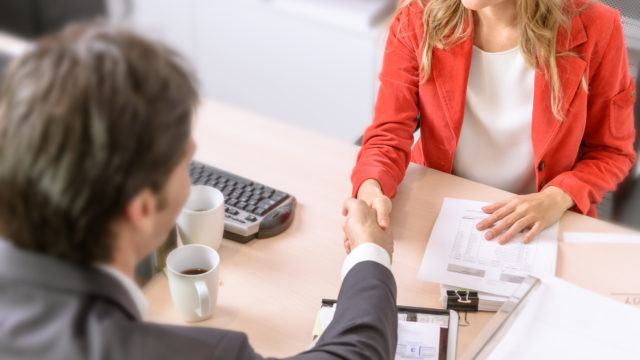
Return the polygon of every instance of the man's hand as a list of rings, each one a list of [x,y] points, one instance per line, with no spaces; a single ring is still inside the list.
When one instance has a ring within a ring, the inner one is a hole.
[[[392,202],[382,191],[380,184],[375,179],[368,179],[362,183],[358,191],[357,198],[364,201],[369,206],[375,210],[378,224],[383,228],[387,229],[390,225],[390,215],[392,208]]]
[[[376,244],[382,247],[392,256],[394,248],[394,244],[393,237],[390,230],[381,228],[378,223],[378,215],[374,209],[361,200],[351,199],[347,199],[344,204],[343,209],[343,215],[347,218],[343,227],[345,235],[344,247],[348,254],[359,245],[368,242]]]
[[[477,224],[477,229],[481,231],[487,229],[491,229],[486,232],[485,239],[490,240],[497,239],[500,244],[504,244],[510,241],[516,234],[529,229],[524,238],[524,243],[530,243],[541,231],[557,222],[566,211],[574,205],[572,198],[559,188],[551,186],[539,193],[517,196],[503,200],[492,205],[484,207],[482,211],[492,215]]]

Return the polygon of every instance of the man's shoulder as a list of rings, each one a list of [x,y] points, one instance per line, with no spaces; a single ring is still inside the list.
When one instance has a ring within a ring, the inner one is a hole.
[[[162,359],[185,358],[194,359],[239,358],[251,358],[253,354],[245,334],[236,332],[200,327],[173,326],[140,321],[130,317],[124,309],[108,299],[43,287],[9,284],[0,280],[0,290],[11,287],[11,291],[0,291],[0,359],[26,359],[30,358],[49,359],[123,359],[127,358],[146,359]]]

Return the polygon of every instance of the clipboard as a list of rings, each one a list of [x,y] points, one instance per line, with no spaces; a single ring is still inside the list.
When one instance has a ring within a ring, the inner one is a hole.
[[[399,321],[404,321],[422,323],[438,324],[440,328],[439,345],[440,350],[438,354],[432,354],[421,356],[417,350],[415,356],[399,356],[401,352],[405,354],[417,349],[407,349],[405,345],[401,344],[399,338],[399,346],[396,352],[396,359],[435,360],[452,360],[456,359],[456,355],[458,335],[458,325],[459,321],[458,314],[455,310],[447,310],[406,306],[397,306]],[[313,335],[313,342],[317,341],[332,318],[336,303],[336,300],[328,299],[323,299],[321,305],[314,328]]]

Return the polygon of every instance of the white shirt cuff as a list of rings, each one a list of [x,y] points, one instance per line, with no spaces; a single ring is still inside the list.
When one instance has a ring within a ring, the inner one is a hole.
[[[365,243],[361,244],[351,251],[344,261],[341,272],[341,277],[343,280],[349,271],[357,264],[364,261],[374,261],[384,266],[389,269],[391,268],[391,259],[389,254],[385,249],[378,245],[373,243]]]

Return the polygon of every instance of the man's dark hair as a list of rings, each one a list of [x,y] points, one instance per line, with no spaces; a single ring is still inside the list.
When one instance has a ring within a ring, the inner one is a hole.
[[[70,26],[59,33],[39,41],[32,50],[12,63],[5,73],[0,92],[0,234],[18,247],[55,256],[78,263],[89,263],[111,260],[111,224],[123,211],[131,199],[142,190],[149,189],[160,195],[169,177],[184,155],[190,138],[192,113],[198,97],[193,78],[178,54],[169,48],[123,29],[101,24],[85,24]]]

